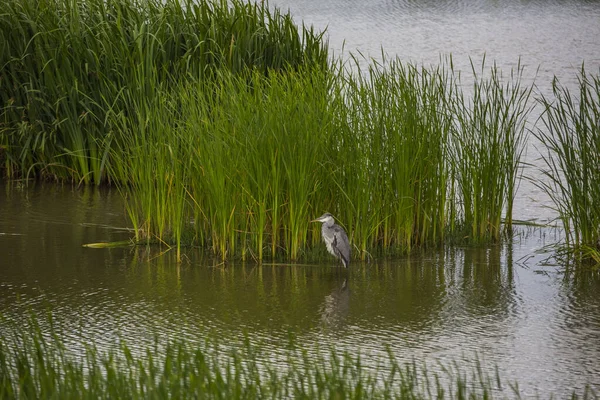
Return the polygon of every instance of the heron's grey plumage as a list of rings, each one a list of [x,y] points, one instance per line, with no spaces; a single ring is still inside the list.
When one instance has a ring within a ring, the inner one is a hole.
[[[335,223],[333,216],[329,213],[325,213],[320,217],[312,221],[322,222],[322,227],[321,231],[323,240],[329,253],[333,255],[341,261],[344,267],[348,267],[350,262],[350,244],[346,233],[343,228]]]

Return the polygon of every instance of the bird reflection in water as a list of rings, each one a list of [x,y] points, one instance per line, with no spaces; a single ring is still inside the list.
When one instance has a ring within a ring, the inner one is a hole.
[[[330,294],[325,297],[320,311],[322,324],[327,327],[338,327],[344,324],[349,311],[350,291],[348,285],[348,278],[344,277],[342,281],[336,279],[336,285]]]

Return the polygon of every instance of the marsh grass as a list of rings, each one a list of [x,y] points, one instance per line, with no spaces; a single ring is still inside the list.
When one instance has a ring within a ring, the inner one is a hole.
[[[450,185],[446,149],[450,121],[444,107],[447,90],[445,71],[441,68],[431,70],[404,63],[397,59],[386,60],[381,63],[371,62],[365,71],[360,68],[360,60],[356,57],[342,79],[342,85],[337,87],[334,98],[336,109],[335,132],[327,146],[331,155],[327,167],[331,172],[328,184],[330,199],[338,200],[328,208],[351,228],[353,241],[362,259],[371,251],[394,249],[400,252],[410,251],[412,247],[442,244],[448,221],[446,217],[447,189]]]
[[[132,348],[122,340],[110,350],[102,350],[89,342],[81,353],[73,351],[61,338],[59,329],[53,327],[44,334],[34,319],[28,322],[30,331],[3,330],[0,336],[0,398],[59,398],[63,399],[112,398],[229,398],[397,398],[401,399],[442,398],[454,399],[479,398],[520,398],[517,384],[503,382],[499,372],[492,376],[487,375],[480,362],[471,372],[457,364],[439,365],[434,372],[423,363],[399,361],[390,351],[380,357],[375,367],[365,365],[360,354],[326,349],[307,351],[302,349],[291,339],[287,350],[275,359],[269,348],[250,343],[248,339],[238,345],[225,346],[216,339],[208,339],[195,343],[180,340],[162,344],[156,339],[155,345],[144,349]],[[582,399],[595,398],[595,393],[589,387],[581,395]],[[571,398],[580,398],[576,392]]]
[[[137,241],[173,243],[175,238],[179,252],[182,235],[189,240],[184,244],[208,247],[223,258],[238,256],[262,259],[265,252],[274,257],[283,255],[296,260],[305,246],[315,190],[318,183],[319,157],[323,150],[321,143],[328,127],[327,100],[328,75],[324,72],[273,74],[268,78],[254,70],[245,75],[222,74],[210,81],[199,81],[182,85],[175,90],[160,90],[137,105],[135,115],[114,114],[112,125],[119,127],[118,135],[124,139],[124,147],[112,153],[112,172],[126,200],[127,211],[138,235]]]
[[[180,119],[177,99],[173,98],[168,90],[159,90],[151,96],[146,97],[143,102],[136,104],[135,115],[121,113],[109,116],[117,134],[123,138],[122,148],[111,152],[110,171],[125,201],[125,207],[136,233],[136,242],[157,243],[165,245],[176,244],[177,258],[179,259],[185,224],[190,217],[187,205],[187,188],[191,166],[191,160],[188,153],[187,143],[180,127],[172,122]]]
[[[542,156],[545,167],[541,172],[546,179],[538,182],[538,186],[547,193],[552,200],[565,231],[565,254],[569,254],[579,260],[594,260],[597,265],[600,258],[600,81],[600,76],[587,73],[583,66],[578,77],[579,93],[572,93],[556,79],[552,83],[554,98],[542,96],[538,99],[544,111],[541,117],[542,125],[534,134],[543,145]]]
[[[327,47],[321,33],[307,27],[298,27],[289,14],[270,8],[266,2],[246,3],[238,0],[228,1],[89,0],[78,2],[67,0],[8,0],[3,2],[0,14],[0,144],[5,151],[6,173],[98,184],[112,179],[105,171],[111,149],[120,145],[120,138],[112,135],[113,129],[107,117],[111,112],[134,114],[139,103],[160,85],[178,84],[187,79],[210,79],[219,70],[224,69],[236,73],[252,67],[266,75],[269,71],[294,70],[307,63],[325,69],[327,62]]]
[[[499,241],[503,229],[509,232],[512,228],[512,215],[514,199],[523,168],[522,157],[527,141],[526,119],[531,110],[530,99],[533,86],[523,87],[521,83],[523,68],[520,64],[507,76],[503,76],[494,63],[488,70],[483,59],[480,71],[472,62],[473,85],[468,97],[461,91],[456,91],[450,108],[455,120],[451,148],[453,172],[456,178],[459,204],[466,235],[476,242]]]
[[[458,236],[472,242],[498,241],[502,215],[509,230],[524,141],[523,125],[531,88],[520,88],[520,68],[504,80],[497,69],[474,71],[473,93],[464,93],[451,62],[435,67],[420,67],[383,56],[381,62],[353,57],[346,64],[328,58],[322,34],[294,24],[289,14],[270,9],[266,3],[169,1],[93,0],[77,3],[64,0],[24,1],[9,0],[0,16],[0,31],[11,49],[1,55],[2,76],[0,80],[2,147],[7,171],[98,184],[103,180],[119,186],[139,244],[160,244],[165,250],[176,249],[180,260],[183,246],[200,246],[223,258],[297,260],[320,243],[319,225],[307,222],[324,212],[332,212],[348,232],[357,258],[402,253],[441,245]]]
[[[320,227],[307,221],[329,210],[348,231],[356,258],[364,259],[372,255],[404,254],[414,249],[443,245],[449,236],[463,235],[465,227],[470,227],[469,241],[497,240],[502,212],[509,221],[522,148],[518,116],[511,115],[513,105],[492,72],[491,80],[478,79],[484,100],[475,97],[472,113],[450,68],[421,68],[392,59],[370,64],[367,70],[361,70],[358,58],[353,65],[332,64],[328,71],[313,67],[265,75],[255,69],[236,74],[223,70],[208,80],[189,80],[178,85],[160,85],[157,77],[140,69],[136,78],[138,85],[151,84],[143,96],[122,92],[123,103],[133,104],[131,112],[108,112],[106,120],[121,143],[110,151],[108,172],[121,191],[139,243],[159,243],[170,249],[173,244],[180,259],[182,246],[202,246],[222,258],[297,260],[320,243]],[[473,206],[466,183],[475,180],[475,170],[482,187]],[[493,122],[498,124],[480,135],[480,126]]]

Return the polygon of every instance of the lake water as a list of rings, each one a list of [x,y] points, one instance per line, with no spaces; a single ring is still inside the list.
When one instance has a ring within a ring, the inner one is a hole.
[[[574,389],[581,393],[587,384],[600,391],[600,275],[566,275],[561,267],[540,265],[549,255],[537,251],[557,239],[559,232],[535,229],[522,231],[510,245],[481,248],[461,248],[372,263],[355,263],[347,275],[328,258],[322,265],[219,264],[194,251],[186,251],[186,261],[177,265],[171,252],[159,257],[157,249],[91,249],[80,246],[85,243],[127,239],[131,233],[118,228],[128,226],[120,198],[116,190],[81,190],[52,185],[24,188],[5,183],[0,191],[0,314],[7,318],[0,325],[0,331],[25,320],[32,311],[42,316],[49,309],[63,330],[69,348],[84,351],[83,343],[95,342],[101,349],[113,348],[120,338],[139,350],[154,343],[155,336],[165,339],[184,338],[192,342],[214,335],[233,343],[248,335],[252,343],[267,345],[275,355],[284,352],[291,331],[299,345],[311,352],[330,346],[364,354],[363,363],[377,363],[389,348],[399,360],[425,362],[435,371],[438,360],[447,365],[456,360],[468,371],[479,358],[492,376],[497,366],[504,382],[518,381],[523,395],[555,393],[562,397]]]
[[[492,376],[497,366],[503,381],[518,382],[523,395],[557,396],[563,399],[572,389],[581,393],[587,384],[600,393],[600,276],[567,274],[561,266],[546,265],[544,247],[560,239],[560,231],[549,229],[523,229],[509,245],[483,248],[458,248],[391,260],[354,264],[347,275],[328,258],[320,265],[219,264],[191,250],[182,264],[174,263],[174,254],[159,255],[157,249],[92,249],[80,247],[83,243],[124,240],[132,234],[117,190],[73,189],[69,186],[37,184],[31,187],[0,183],[0,313],[11,323],[26,319],[29,311],[41,313],[49,308],[62,326],[72,348],[82,348],[82,343],[93,341],[103,348],[111,348],[121,337],[138,349],[153,343],[154,335],[200,341],[209,334],[236,341],[246,333],[252,342],[271,345],[274,354],[286,347],[290,331],[295,333],[296,341],[311,354],[318,347],[332,346],[364,354],[364,364],[384,354],[388,346],[399,360],[425,362],[432,366],[457,360],[468,369],[478,357]],[[520,56],[532,80],[539,65],[536,81],[541,92],[548,92],[554,75],[573,87],[582,60],[591,71],[600,67],[600,1],[473,1],[303,1],[274,3],[290,9],[297,20],[328,28],[331,47],[337,52],[357,49],[378,58],[381,45],[388,54],[424,64],[438,64],[440,56],[452,54],[457,68],[468,70],[470,56],[478,63],[485,54],[505,71],[515,66]],[[554,217],[547,198],[528,181],[521,184],[515,212],[517,218],[547,221]],[[528,161],[538,162],[534,145],[527,152]],[[527,174],[536,177],[535,168]]]

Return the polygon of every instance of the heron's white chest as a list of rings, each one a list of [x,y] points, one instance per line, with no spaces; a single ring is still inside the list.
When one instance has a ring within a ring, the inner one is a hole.
[[[325,225],[323,225],[322,230],[322,238],[326,245],[326,247],[329,253],[335,256],[336,256],[335,252],[333,248],[333,243],[335,238],[333,234],[329,231]]]

